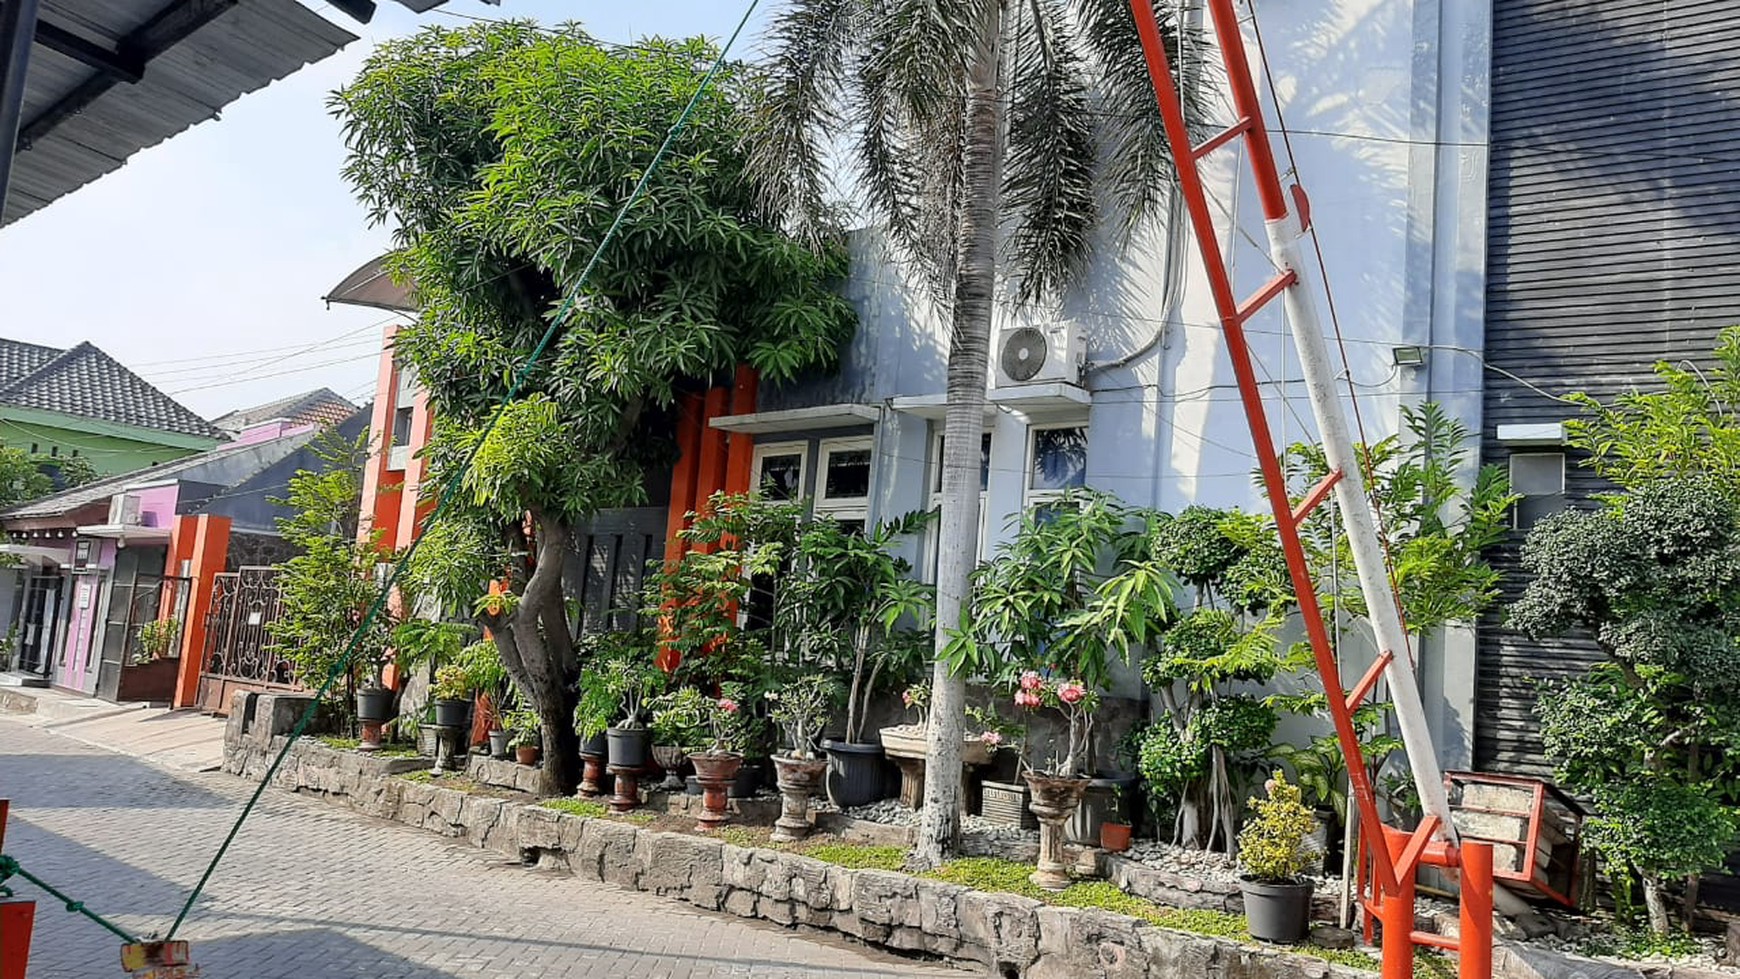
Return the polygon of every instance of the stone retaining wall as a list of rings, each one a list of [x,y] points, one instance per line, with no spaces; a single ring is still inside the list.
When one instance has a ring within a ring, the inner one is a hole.
[[[293,746],[272,782],[276,787],[320,796],[368,815],[398,821],[491,851],[565,869],[579,877],[668,897],[711,911],[843,933],[877,946],[984,964],[993,976],[1035,979],[1372,979],[1369,973],[1274,949],[1159,928],[1137,919],[1100,910],[1055,907],[1015,895],[983,892],[897,873],[843,868],[801,855],[735,846],[713,838],[651,831],[606,818],[589,819],[541,807],[391,777],[424,761],[377,759],[303,740]],[[226,735],[224,771],[255,778],[263,775],[307,699],[285,695],[237,693]],[[1515,979],[1633,979],[1642,973],[1530,951],[1525,956],[1497,949],[1495,975]],[[1648,975],[1665,979],[1704,979],[1700,971],[1653,966]]]
[[[1211,910],[1243,915],[1243,897],[1237,883],[1212,880],[1160,870],[1120,856],[1108,855],[1105,860],[1106,876],[1122,890],[1164,906]],[[1335,920],[1339,913],[1336,894],[1319,891],[1313,894],[1313,920]]]

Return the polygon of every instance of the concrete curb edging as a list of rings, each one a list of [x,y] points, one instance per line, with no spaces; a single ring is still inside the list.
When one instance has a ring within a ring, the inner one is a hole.
[[[274,787],[321,797],[366,815],[392,820],[509,857],[566,869],[576,876],[672,898],[706,910],[841,933],[886,948],[982,964],[995,976],[1041,979],[1198,979],[1371,979],[1372,973],[1277,949],[1156,927],[1138,919],[1097,909],[1060,908],[1016,895],[984,892],[892,872],[849,869],[797,854],[735,846],[718,839],[648,830],[607,818],[586,818],[543,807],[476,795],[393,776],[426,764],[416,759],[378,759],[304,740],[295,743],[273,780]],[[224,772],[250,778],[263,777],[307,697],[238,692],[226,734]],[[1731,974],[1660,965],[1637,970],[1530,949],[1495,948],[1494,975],[1508,979],[1733,979]]]

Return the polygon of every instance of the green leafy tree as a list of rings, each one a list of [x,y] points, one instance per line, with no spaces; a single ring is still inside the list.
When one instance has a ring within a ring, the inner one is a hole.
[[[52,493],[82,485],[96,478],[96,473],[89,460],[83,457],[40,455],[10,446],[0,446],[0,509],[32,501]]]
[[[281,610],[279,617],[266,625],[268,654],[288,660],[300,681],[313,687],[323,681],[339,665],[378,594],[377,565],[391,557],[381,552],[379,532],[359,540],[362,463],[367,454],[366,440],[347,441],[328,435],[317,447],[325,469],[298,471],[289,481],[287,499],[273,502],[289,507],[293,514],[278,521],[279,531],[298,553],[279,565],[278,587]],[[359,683],[371,684],[378,672],[395,626],[395,615],[384,606],[359,636],[349,662],[343,666],[344,684],[334,683],[332,692],[347,699]]]
[[[1537,523],[1524,542],[1522,564],[1533,577],[1510,611],[1510,625],[1537,639],[1586,631],[1607,656],[1607,663],[1545,691],[1538,704],[1544,745],[1563,783],[1594,796],[1601,832],[1596,841],[1616,879],[1634,872],[1642,879],[1651,928],[1659,934],[1670,927],[1664,891],[1669,878],[1688,875],[1687,914],[1696,904],[1695,872],[1718,864],[1731,835],[1740,759],[1732,750],[1740,738],[1740,515],[1719,478],[1695,476],[1646,484],[1608,499],[1600,510],[1560,512]],[[1693,795],[1709,800],[1709,806],[1675,813],[1655,800]],[[1709,828],[1724,817],[1729,828],[1712,842]]]
[[[833,364],[854,323],[851,307],[834,289],[846,266],[830,232],[818,227],[813,249],[784,234],[762,205],[767,196],[745,166],[747,72],[728,64],[705,94],[587,280],[580,278],[630,190],[642,176],[718,53],[705,40],[649,40],[632,48],[606,48],[572,25],[548,31],[522,21],[423,31],[379,46],[355,81],[332,98],[350,150],[344,173],[375,220],[394,226],[393,273],[415,282],[420,308],[418,322],[397,334],[397,355],[428,391],[439,422],[429,452],[433,487],[444,486],[475,452],[458,495],[421,550],[413,578],[451,608],[471,608],[488,627],[519,690],[544,721],[544,792],[567,795],[578,782],[578,743],[572,722],[581,663],[565,610],[562,573],[576,522],[604,509],[642,503],[649,476],[670,459],[678,399],[749,363],[774,384]],[[489,422],[566,296],[580,290],[562,331],[492,427]],[[506,593],[479,601],[488,579],[507,579]]]
[[[802,234],[827,225],[830,147],[844,135],[851,146],[842,160],[897,251],[928,280],[951,321],[937,598],[936,661],[926,797],[914,866],[936,866],[959,839],[960,753],[965,721],[965,678],[953,672],[945,652],[970,599],[979,510],[979,452],[993,311],[1000,282],[1011,284],[1018,303],[1054,301],[1087,267],[1096,229],[1109,226],[1128,235],[1154,213],[1168,191],[1172,168],[1130,9],[1123,0],[1038,0],[1020,4],[966,0],[797,0],[773,22],[771,67],[751,145],[767,203],[783,212]],[[1168,4],[1154,3],[1166,44],[1176,56],[1183,37]]]

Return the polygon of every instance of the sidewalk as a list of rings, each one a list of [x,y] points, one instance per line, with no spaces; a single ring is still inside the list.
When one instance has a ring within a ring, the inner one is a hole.
[[[190,771],[214,771],[222,765],[224,719],[194,711],[113,703],[48,689],[10,687],[0,691],[0,722],[27,725],[88,744],[137,757],[162,766]],[[0,727],[0,744],[5,741],[4,729]]]

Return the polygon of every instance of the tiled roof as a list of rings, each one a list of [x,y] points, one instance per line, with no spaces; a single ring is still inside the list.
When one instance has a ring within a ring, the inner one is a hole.
[[[324,426],[338,423],[352,416],[358,407],[329,388],[321,388],[265,404],[228,413],[214,420],[213,425],[233,435],[260,423],[281,419],[294,424],[314,423]]]
[[[0,340],[0,404],[48,411],[182,435],[223,440],[227,435],[86,341],[64,351],[8,340]]]

